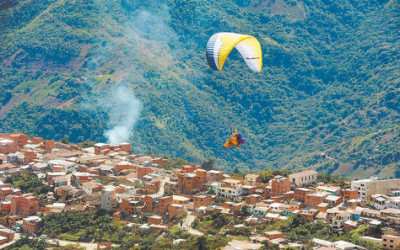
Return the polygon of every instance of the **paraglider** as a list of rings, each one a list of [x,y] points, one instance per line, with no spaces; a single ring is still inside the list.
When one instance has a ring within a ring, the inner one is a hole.
[[[206,55],[208,64],[213,70],[217,71],[221,71],[226,60],[233,48],[236,48],[244,59],[249,68],[254,72],[260,72],[262,68],[262,54],[261,47],[259,41],[255,37],[248,35],[234,33],[223,32],[212,35],[207,44]]]
[[[221,32],[222,33],[217,33],[210,37],[207,44],[206,53],[206,57],[210,68],[216,71],[221,71],[227,58],[233,49],[236,48],[244,59],[248,67],[254,72],[261,72],[262,66],[262,53],[259,41],[253,36],[235,33]],[[244,144],[246,140],[236,129],[231,130],[231,138],[226,141],[224,147],[228,149],[232,146],[236,146],[240,148],[242,144]]]
[[[247,139],[243,138],[241,134],[237,132],[236,128],[231,134],[231,138],[227,140],[223,147],[227,148],[228,149],[232,146],[236,146],[240,148],[242,144],[244,144],[246,140]]]

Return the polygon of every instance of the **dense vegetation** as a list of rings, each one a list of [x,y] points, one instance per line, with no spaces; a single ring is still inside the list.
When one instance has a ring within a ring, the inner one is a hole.
[[[119,221],[114,219],[108,214],[101,210],[82,213],[70,213],[66,212],[49,214],[43,217],[43,226],[40,232],[52,238],[59,238],[72,241],[99,242],[103,241],[117,243],[120,245],[116,249],[129,249],[138,245],[140,249],[189,249],[193,248],[200,249],[216,249],[227,244],[226,238],[204,236],[200,237],[191,235],[175,226],[166,232],[151,233],[145,230],[142,230],[130,232],[127,226]],[[186,241],[176,245],[172,244],[174,239],[185,239]],[[139,222],[144,223],[146,219],[142,218],[145,220]],[[197,248],[197,246],[202,247],[204,248]]]
[[[20,175],[16,175],[9,177],[5,178],[5,182],[11,184],[15,187],[21,189],[22,194],[23,193],[32,193],[36,195],[43,195],[48,193],[49,191],[49,187],[43,184],[43,180],[38,178],[36,175],[30,174],[22,174]]]
[[[94,211],[82,213],[76,213],[78,212],[71,213],[65,212],[49,214],[43,217],[43,226],[40,232],[52,238],[58,238],[75,241],[91,241],[91,240],[121,243],[123,239],[129,235],[127,229],[120,224],[118,220],[113,220],[112,216],[99,210],[100,211]]]
[[[39,239],[30,237],[27,235],[22,235],[22,237],[15,242],[12,247],[12,250],[43,250],[47,248],[49,246],[48,245],[44,239]]]
[[[105,141],[104,130],[109,128],[109,106],[102,101],[119,85],[131,85],[144,107],[132,138],[135,152],[165,153],[199,162],[207,158],[217,158],[217,164],[227,168],[256,169],[284,167],[291,169],[311,167],[342,175],[354,172],[352,177],[373,174],[392,176],[399,163],[400,134],[398,129],[400,107],[399,8],[399,0],[344,0],[330,1],[314,0],[294,1],[278,0],[248,1],[226,0],[217,1],[177,0],[144,1],[124,0],[103,2],[95,1],[46,1],[11,0],[0,8],[0,131],[20,131],[49,138],[66,138],[72,142],[88,140]],[[211,71],[206,64],[204,48],[209,36],[218,31],[229,31],[252,34],[260,40],[264,56],[264,68],[261,74],[251,74],[237,52],[233,52],[221,73]],[[237,127],[249,141],[240,149],[224,150],[222,146],[231,126]]]

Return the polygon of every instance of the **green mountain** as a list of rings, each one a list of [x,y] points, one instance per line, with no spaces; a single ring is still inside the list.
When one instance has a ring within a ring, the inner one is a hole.
[[[114,1],[84,0],[9,0],[0,2],[0,132],[19,131],[48,138],[58,139],[65,137],[74,142],[86,140],[107,141],[108,132],[121,126],[133,132],[130,137],[135,153],[151,151],[200,162],[214,156],[222,166],[228,169],[239,167],[244,171],[248,169],[279,168],[297,169],[311,167],[337,174],[358,176],[372,173],[391,177],[399,165],[400,77],[400,0],[223,0],[217,1],[201,0],[118,0]],[[222,72],[214,72],[208,67],[205,57],[205,47],[210,35],[223,31],[250,34],[258,38],[263,50],[263,71],[259,74],[252,73],[235,50],[229,57]],[[227,150],[221,147],[229,136],[231,127],[236,127],[249,140],[242,148]]]

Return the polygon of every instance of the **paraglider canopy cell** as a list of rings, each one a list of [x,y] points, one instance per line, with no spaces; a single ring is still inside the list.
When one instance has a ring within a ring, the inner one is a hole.
[[[213,70],[217,71],[221,71],[226,60],[233,48],[236,48],[244,59],[249,68],[254,72],[260,72],[262,68],[262,54],[261,47],[259,41],[255,37],[248,35],[233,33],[222,32],[212,35],[207,44],[206,55],[208,64]]]

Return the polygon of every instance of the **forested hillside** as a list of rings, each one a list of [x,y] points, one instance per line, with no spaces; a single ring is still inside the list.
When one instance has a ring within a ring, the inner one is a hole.
[[[114,103],[121,89],[131,88],[141,104],[141,112],[137,123],[130,124],[133,132],[130,138],[136,153],[151,151],[200,162],[204,159],[215,157],[220,165],[226,168],[256,169],[285,167],[292,169],[311,167],[343,175],[351,173],[358,177],[371,174],[391,177],[400,163],[400,54],[400,0],[221,0],[217,1],[203,0],[120,0],[114,1],[84,0],[11,0],[0,2],[0,132],[19,131],[48,138],[58,139],[65,137],[74,142],[83,140],[106,141],[105,131],[117,126],[116,120],[123,120],[129,105],[126,101]],[[250,34],[259,39],[263,50],[263,71],[258,74],[251,72],[235,50],[230,56],[221,72],[213,72],[208,66],[205,57],[205,47],[209,36],[222,31]],[[237,127],[249,141],[241,148],[228,150],[221,147],[230,134],[231,126]]]

